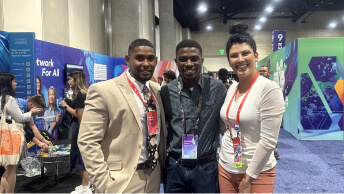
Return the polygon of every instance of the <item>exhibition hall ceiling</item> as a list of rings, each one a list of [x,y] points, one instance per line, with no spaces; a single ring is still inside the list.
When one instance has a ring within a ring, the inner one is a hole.
[[[237,20],[241,20],[241,21],[258,18],[260,13],[263,13],[269,5],[273,5],[273,11],[269,14],[268,18],[274,18],[289,19],[294,22],[298,21],[302,23],[307,22],[307,16],[317,11],[344,11],[344,0],[173,0],[174,6],[174,16],[183,27],[189,27],[191,31],[198,31],[201,23],[213,20],[220,20],[223,24]],[[198,8],[201,3],[207,4],[207,11],[204,13],[199,13]]]

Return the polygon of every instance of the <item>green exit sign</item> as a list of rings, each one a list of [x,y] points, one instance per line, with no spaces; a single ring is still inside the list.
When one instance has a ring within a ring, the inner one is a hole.
[[[224,54],[224,49],[220,49],[219,52],[220,54]]]

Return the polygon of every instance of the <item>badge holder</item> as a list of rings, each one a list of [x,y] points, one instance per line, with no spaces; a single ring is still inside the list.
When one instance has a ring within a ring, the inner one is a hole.
[[[159,125],[158,120],[157,111],[150,111],[146,113],[148,114],[147,115],[148,129],[149,135],[153,135],[160,134]]]
[[[234,155],[234,159],[235,167],[239,168],[242,167],[242,150],[240,138],[240,124],[236,123],[234,126],[234,127],[237,132],[237,137],[234,137],[233,140]]]
[[[197,159],[197,151],[198,139],[198,135],[189,134],[187,135],[184,134],[182,138],[182,159]]]

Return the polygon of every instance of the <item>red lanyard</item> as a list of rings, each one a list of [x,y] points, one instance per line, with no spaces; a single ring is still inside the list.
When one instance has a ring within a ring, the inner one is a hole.
[[[126,74],[129,84],[133,90],[143,103],[145,107],[147,106],[146,102],[143,100],[140,94],[137,89],[134,85],[129,78],[127,74]],[[150,86],[149,85],[151,95],[153,100],[154,105],[156,106],[156,102]]]
[[[258,77],[259,75],[257,71],[252,81],[251,82],[249,87],[239,107],[237,112],[236,123],[239,124],[240,122],[239,116],[243,105],[252,87],[252,86]],[[232,98],[229,103],[226,113],[227,125],[226,125],[227,127],[227,131],[228,129],[231,133],[228,123],[229,123],[229,119],[228,115],[231,104],[232,103],[238,89],[238,87],[237,87]]]

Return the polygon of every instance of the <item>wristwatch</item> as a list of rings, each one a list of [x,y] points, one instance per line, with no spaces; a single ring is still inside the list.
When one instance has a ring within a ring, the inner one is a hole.
[[[69,106],[70,105],[65,105],[64,109],[65,108],[66,110]]]

